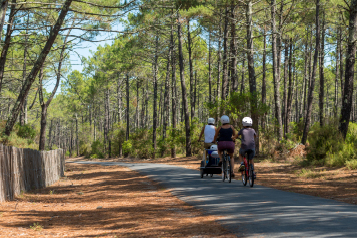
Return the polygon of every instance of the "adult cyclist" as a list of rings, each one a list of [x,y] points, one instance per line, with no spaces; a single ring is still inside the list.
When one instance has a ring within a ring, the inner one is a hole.
[[[231,159],[232,177],[234,177],[235,176],[234,171],[234,159],[233,155],[235,147],[235,144],[233,140],[237,133],[236,132],[232,125],[230,125],[230,120],[228,116],[224,114],[221,118],[222,127],[221,125],[216,131],[213,142],[215,142],[219,135],[219,139],[217,144],[218,148],[218,152],[220,160],[221,162],[222,160],[222,151],[226,149]]]
[[[244,161],[243,163],[243,158],[244,154],[248,152],[248,158],[250,161],[250,163],[253,167],[253,171],[254,171],[254,163],[253,159],[255,155],[255,145],[256,133],[254,129],[252,127],[253,122],[251,118],[249,117],[244,117],[242,121],[243,127],[238,133],[236,137],[234,138],[236,138],[241,135],[241,147],[239,151],[239,157],[241,164],[239,168],[239,171],[243,171],[245,168]],[[255,173],[253,172],[253,173],[255,177]]]
[[[206,149],[210,149],[211,145],[213,145],[213,142],[214,136],[216,132],[216,127],[214,126],[215,122],[215,119],[213,118],[208,118],[207,125],[203,126],[202,130],[198,140],[200,143],[202,135],[204,134],[204,148]],[[203,157],[203,161],[207,160],[206,159],[207,153],[206,155],[206,150],[204,150]]]

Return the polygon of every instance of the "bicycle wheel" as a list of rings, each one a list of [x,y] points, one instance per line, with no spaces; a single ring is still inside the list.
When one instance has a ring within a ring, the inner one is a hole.
[[[226,163],[224,159],[223,159],[221,167],[222,169],[222,182],[226,181],[225,180],[226,174],[225,166],[226,168]]]
[[[249,183],[250,187],[253,187],[254,185],[254,177],[252,165],[250,165],[249,168]]]
[[[232,170],[230,162],[230,158],[228,156],[227,167],[227,178],[229,182],[230,183],[231,183],[232,175]]]
[[[247,184],[247,174],[246,170],[247,172],[247,167],[245,167],[245,168],[242,172],[242,182],[245,187]]]
[[[204,173],[202,168],[200,168],[200,177],[203,178]],[[203,163],[205,162],[201,161],[201,167],[203,167]]]

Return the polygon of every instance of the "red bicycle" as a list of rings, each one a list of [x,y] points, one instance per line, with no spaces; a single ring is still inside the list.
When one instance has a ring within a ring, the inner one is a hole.
[[[245,168],[242,172],[242,182],[245,187],[247,184],[247,180],[249,180],[249,184],[251,188],[252,187],[254,186],[254,180],[253,165],[252,165],[248,162],[251,160],[247,159],[246,153],[248,156],[250,152],[251,154],[253,151],[248,150],[243,156],[243,160]]]

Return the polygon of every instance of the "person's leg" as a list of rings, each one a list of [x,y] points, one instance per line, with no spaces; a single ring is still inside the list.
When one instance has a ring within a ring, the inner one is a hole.
[[[228,153],[230,157],[230,162],[233,176],[234,174],[234,153]]]
[[[245,152],[241,147],[239,150],[239,154],[240,166],[238,170],[241,171],[242,171],[246,168],[245,167],[243,160],[243,155]]]
[[[218,152],[219,156],[221,162],[222,160],[222,151],[218,149]]]
[[[228,154],[231,159],[231,166],[233,172],[234,166],[234,157],[233,153],[228,153]]]

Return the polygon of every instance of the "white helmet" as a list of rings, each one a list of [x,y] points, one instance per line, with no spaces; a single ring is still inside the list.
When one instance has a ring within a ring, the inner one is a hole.
[[[242,121],[243,126],[252,126],[253,122],[251,118],[249,117],[244,117]]]
[[[221,118],[222,125],[223,124],[225,124],[230,122],[229,117],[227,115],[223,115]]]
[[[215,123],[215,119],[213,118],[208,118],[208,124],[214,124]]]
[[[216,151],[218,149],[217,146],[218,145],[211,145],[210,148],[210,150],[212,150]]]

